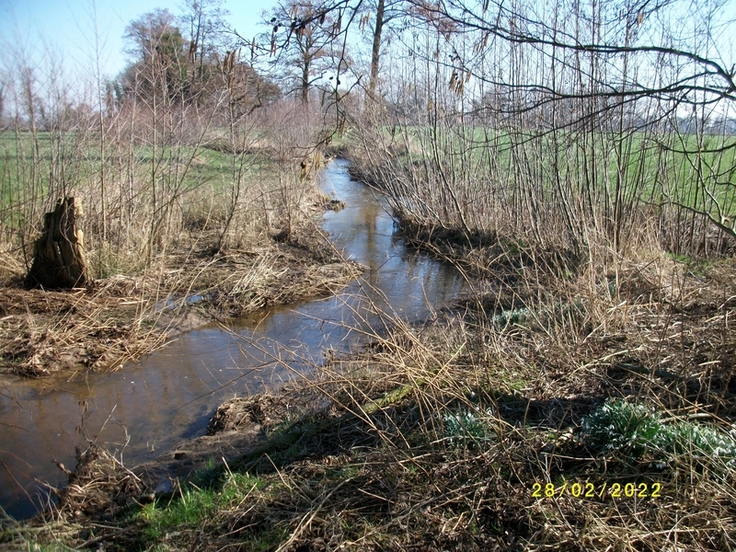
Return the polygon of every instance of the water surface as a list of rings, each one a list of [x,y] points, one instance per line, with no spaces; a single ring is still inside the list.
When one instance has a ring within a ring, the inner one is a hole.
[[[367,266],[364,275],[334,297],[303,302],[289,306],[264,309],[224,327],[212,324],[182,335],[162,349],[114,373],[55,375],[37,381],[4,376],[0,380],[0,506],[17,519],[32,515],[44,499],[46,484],[56,486],[66,484],[66,476],[56,467],[55,461],[74,468],[76,447],[92,441],[119,454],[127,466],[144,462],[176,446],[182,440],[203,434],[214,409],[227,397],[256,393],[271,384],[294,378],[323,362],[326,350],[345,352],[360,346],[372,329],[380,329],[384,322],[373,312],[377,309],[405,319],[420,319],[458,295],[465,282],[452,267],[406,247],[395,235],[395,225],[384,198],[369,188],[349,179],[345,160],[332,162],[320,175],[320,184],[326,193],[345,202],[345,210],[325,213],[322,224],[332,242],[347,257]]]

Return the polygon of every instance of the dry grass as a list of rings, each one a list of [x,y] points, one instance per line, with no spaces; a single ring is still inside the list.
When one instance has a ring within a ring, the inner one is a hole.
[[[608,397],[621,397],[654,405],[674,419],[698,419],[728,430],[735,417],[729,386],[735,341],[722,327],[736,305],[719,303],[719,296],[734,292],[728,279],[717,282],[732,266],[713,266],[704,274],[658,280],[647,265],[632,263],[621,275],[642,278],[647,285],[618,303],[604,296],[597,307],[608,314],[608,325],[585,323],[592,331],[561,340],[541,321],[519,321],[501,328],[481,325],[476,317],[449,314],[424,327],[402,328],[377,339],[370,352],[331,364],[313,386],[331,400],[332,412],[320,418],[319,431],[303,434],[297,455],[276,448],[237,464],[267,481],[263,489],[249,496],[248,506],[222,510],[218,519],[201,527],[199,533],[218,536],[199,543],[212,551],[223,546],[244,547],[258,537],[264,520],[283,531],[283,538],[269,549],[298,550],[342,549],[361,550],[722,550],[734,546],[732,472],[726,481],[699,467],[685,454],[667,468],[654,467],[646,458],[634,461],[620,452],[602,454],[593,449],[581,431],[581,420]],[[564,481],[595,484],[661,483],[662,498],[533,498],[533,484],[554,482],[559,492]],[[474,422],[466,425],[466,435],[448,435],[447,413],[474,412]],[[677,336],[679,343],[663,345],[656,335]],[[653,288],[663,296],[659,302],[649,298]],[[689,342],[690,334],[711,337]],[[683,268],[673,264],[669,277]],[[667,302],[677,296],[685,299],[671,305]],[[568,324],[556,321],[557,331]]]
[[[331,206],[321,195],[305,196],[299,215],[293,220],[291,240],[280,244],[267,237],[252,239],[252,246],[246,249],[232,246],[215,251],[210,248],[212,232],[206,228],[185,237],[150,268],[130,275],[117,274],[97,280],[89,288],[69,291],[27,290],[22,287],[22,263],[11,255],[3,256],[9,269],[0,300],[0,370],[35,377],[66,369],[113,369],[158,347],[170,336],[210,320],[244,315],[265,306],[290,303],[303,298],[321,296],[335,292],[356,277],[360,269],[354,264],[345,262],[329,243],[312,218]]]
[[[105,549],[139,549],[258,550],[681,550],[712,551],[735,547],[734,471],[721,472],[715,459],[684,453],[670,455],[665,463],[651,451],[636,457],[628,449],[601,450],[586,435],[584,420],[609,398],[650,405],[674,424],[687,420],[729,433],[736,417],[733,404],[735,339],[729,324],[736,308],[732,261],[686,264],[657,256],[620,262],[617,278],[603,274],[599,282],[584,270],[539,295],[540,281],[530,278],[508,278],[525,310],[499,301],[496,286],[476,282],[480,295],[419,325],[409,326],[396,320],[360,354],[331,359],[309,380],[291,384],[280,393],[233,401],[220,408],[211,429],[222,440],[251,435],[245,448],[231,450],[193,480],[195,485],[143,508],[140,515],[116,515],[106,530]],[[194,501],[198,489],[209,494],[207,516],[166,522],[169,509]],[[609,490],[616,484],[661,485],[661,498],[611,496]],[[562,492],[576,482],[609,491],[590,498]],[[116,510],[110,501],[80,524],[89,529]],[[557,497],[533,497],[534,484],[553,484]],[[69,532],[67,543],[80,544],[89,534]],[[163,523],[162,534],[149,532]]]
[[[146,308],[148,302],[139,294],[121,293],[121,288],[130,283],[121,278],[107,280],[97,290],[80,290],[69,292],[26,290],[19,287],[5,287],[0,303],[0,313],[3,323],[0,329],[0,342],[2,346],[0,358],[0,370],[35,377],[63,369],[116,367],[126,361],[152,350],[163,342],[165,334],[155,328],[156,315]]]
[[[202,440],[196,463],[187,458],[176,466],[174,452],[165,468],[180,477],[175,492],[155,494],[155,479],[136,492],[157,500],[124,512],[91,491],[95,506],[81,523],[87,529],[105,524],[100,541],[109,550],[517,550],[712,551],[736,548],[735,473],[720,460],[697,451],[648,448],[640,454],[625,446],[606,449],[592,439],[585,422],[611,399],[647,406],[673,426],[694,422],[728,437],[736,420],[735,335],[730,326],[736,310],[736,267],[732,259],[679,262],[664,254],[646,231],[615,253],[592,235],[584,255],[548,241],[544,246],[496,233],[471,235],[448,228],[439,229],[416,222],[404,226],[405,236],[465,271],[471,290],[454,308],[413,326],[382,313],[382,328],[362,352],[329,360],[310,377],[271,395],[234,400],[222,406],[211,423],[212,441]],[[294,276],[278,260],[297,251],[271,248],[266,256],[224,251],[218,258],[230,277],[199,282],[224,313],[262,305],[254,298],[255,282]],[[661,485],[659,498],[611,495],[614,484]],[[575,496],[568,490],[573,484],[594,485],[595,497]],[[69,531],[64,542],[78,546],[89,540],[89,533]],[[79,527],[62,500],[58,516]],[[551,483],[555,496],[534,496],[536,483],[542,491]],[[124,473],[108,476],[114,490]],[[208,467],[201,462],[210,453],[213,463]],[[277,285],[272,300],[281,296]]]

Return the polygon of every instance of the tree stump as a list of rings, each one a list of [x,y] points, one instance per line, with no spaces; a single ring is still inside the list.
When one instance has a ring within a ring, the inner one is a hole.
[[[69,288],[85,286],[89,281],[87,264],[83,246],[83,231],[77,228],[77,220],[83,215],[81,203],[71,196],[58,201],[55,210],[44,215],[44,229],[42,235],[34,242],[34,259],[30,270],[26,277],[26,285],[30,287],[59,288]]]

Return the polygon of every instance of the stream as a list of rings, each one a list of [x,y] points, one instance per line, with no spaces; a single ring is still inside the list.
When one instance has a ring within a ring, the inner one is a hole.
[[[458,296],[466,284],[454,267],[437,261],[425,254],[406,247],[394,234],[395,225],[384,197],[369,188],[349,178],[346,161],[336,160],[321,172],[319,179],[324,192],[346,203],[344,210],[324,214],[322,225],[332,242],[345,256],[368,267],[363,275],[336,296],[265,309],[229,323],[228,329],[214,323],[183,334],[163,348],[113,373],[59,374],[37,380],[0,375],[0,507],[18,520],[32,516],[48,499],[48,486],[63,486],[68,478],[55,464],[61,461],[69,470],[75,467],[75,448],[91,441],[117,454],[128,467],[145,462],[178,445],[183,440],[204,434],[215,408],[226,399],[261,392],[265,387],[291,379],[323,363],[327,349],[342,353],[359,348],[373,331],[383,327],[383,319],[375,314],[376,308],[406,320],[421,319]]]

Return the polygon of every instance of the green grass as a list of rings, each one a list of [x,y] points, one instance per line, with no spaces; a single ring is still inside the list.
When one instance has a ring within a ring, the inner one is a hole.
[[[219,518],[226,519],[231,513],[240,511],[247,512],[250,506],[264,500],[281,490],[278,484],[244,473],[225,471],[225,475],[214,480],[213,475],[218,470],[213,468],[197,474],[178,495],[169,500],[159,500],[146,506],[134,516],[135,521],[143,521],[146,525],[141,538],[141,545],[145,550],[156,551],[168,551],[173,546],[178,550],[186,542],[196,542],[196,533],[202,530],[210,534],[221,530]],[[288,526],[265,526],[244,528],[238,535],[238,544],[245,549],[256,552],[271,550],[288,537]],[[210,480],[211,487],[201,488],[193,484],[193,480]]]
[[[165,537],[172,530],[192,529],[201,526],[216,510],[216,496],[213,490],[192,489],[192,490],[183,491],[179,499],[164,506],[154,504],[146,506],[140,514],[140,518],[147,522],[146,536],[152,540],[159,540]]]
[[[166,538],[167,534],[176,531],[196,530],[207,524],[217,512],[231,509],[243,503],[252,493],[262,491],[266,485],[262,479],[241,473],[228,473],[219,487],[216,483],[217,479],[214,467],[204,473],[197,474],[178,495],[168,500],[158,500],[145,506],[135,517],[147,524],[143,537],[151,544]],[[200,487],[192,482],[196,480],[209,482],[209,487]]]
[[[185,145],[153,148],[147,145],[134,145],[130,151],[128,145],[108,142],[102,160],[100,153],[100,146],[94,134],[83,136],[73,132],[62,133],[38,132],[35,137],[28,131],[16,133],[0,132],[0,202],[14,210],[0,210],[0,223],[15,227],[25,222],[23,216],[30,202],[43,202],[53,186],[55,193],[73,194],[85,189],[85,193],[100,189],[100,175],[104,174],[107,199],[111,201],[132,185],[135,195],[151,194],[141,189],[151,186],[155,169],[155,184],[160,192],[179,193],[190,191],[205,185],[211,185],[214,190],[226,190],[231,186],[242,165],[244,179],[248,181],[274,169],[273,163],[264,155],[255,153],[237,155],[205,148]],[[99,198],[90,196],[86,201],[92,203],[97,202]]]
[[[736,137],[703,135],[701,144],[698,136],[645,132],[630,132],[623,134],[600,132],[586,134],[565,130],[553,132],[524,130],[513,132],[476,127],[427,127],[409,126],[404,131],[409,151],[402,150],[392,163],[418,174],[414,184],[420,197],[426,182],[435,180],[439,190],[449,182],[469,212],[473,212],[473,204],[493,190],[502,195],[521,194],[533,186],[538,203],[556,198],[561,192],[573,198],[577,195],[594,204],[611,208],[619,194],[624,205],[655,206],[671,201],[705,212],[719,220],[721,216],[732,217],[736,214]],[[380,141],[403,147],[405,142],[399,130],[392,136],[390,127],[384,127],[378,134]],[[432,192],[424,199],[437,212],[442,212],[445,195]]]

